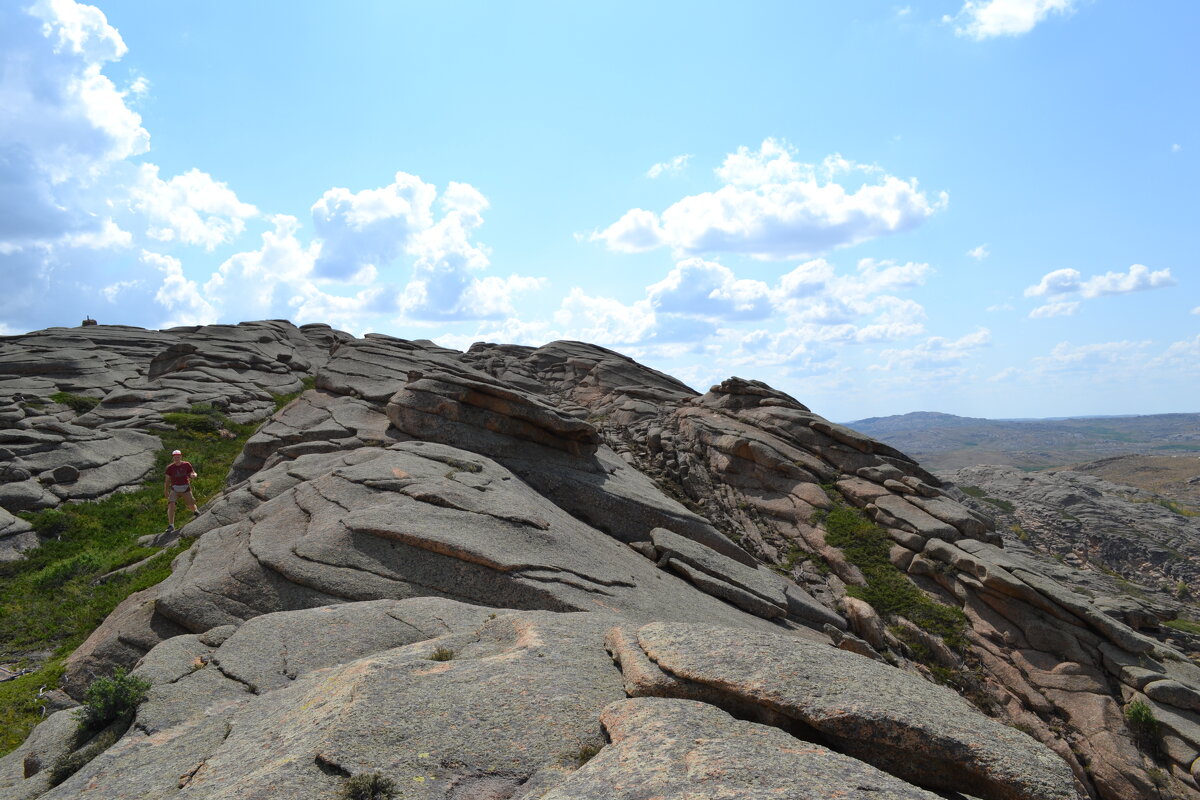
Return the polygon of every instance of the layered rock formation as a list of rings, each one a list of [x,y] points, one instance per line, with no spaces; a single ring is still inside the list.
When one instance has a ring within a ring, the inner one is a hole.
[[[160,404],[142,412],[141,431],[151,431],[164,410],[226,398],[229,410],[252,417],[254,393],[292,389],[311,364],[316,385],[275,415],[250,439],[223,492],[183,532],[199,540],[178,558],[168,580],[125,601],[71,658],[63,685],[77,698],[92,677],[124,664],[153,683],[151,695],[122,739],[55,788],[45,767],[75,747],[69,710],[52,716],[0,764],[0,794],[23,798],[334,796],[349,777],[379,773],[421,798],[847,797],[1108,798],[1199,797],[1200,671],[1185,654],[1109,615],[1101,604],[1063,587],[1033,555],[1005,550],[992,522],[901,452],[823,419],[789,396],[755,381],[730,379],[703,394],[611,351],[573,341],[530,348],[479,344],[464,353],[374,334],[359,340],[326,329],[259,323],[220,332],[252,331],[277,348],[274,368],[250,359],[227,394],[201,400],[182,373],[225,374],[179,350],[181,337],[198,347],[202,331],[128,334],[149,345],[120,378]],[[903,604],[888,606],[879,586],[912,587],[957,628],[940,636]],[[1158,754],[1138,749],[1122,713],[1134,699],[1152,707],[1162,727]],[[862,560],[830,522],[850,516],[885,543],[883,564]],[[131,430],[138,415],[119,415],[127,387],[107,390],[89,431]],[[19,402],[18,431],[46,427]],[[21,364],[24,336],[4,341],[10,361]],[[102,388],[57,382],[60,392]]]
[[[1200,517],[1165,496],[1142,488],[1114,483],[1086,472],[1065,470],[1043,473],[1028,473],[1006,467],[978,466],[953,472],[947,477],[975,496],[962,499],[967,504],[993,513],[1012,547],[1026,546],[1060,560],[1065,565],[1091,574],[1086,590],[1114,596],[1126,593],[1111,578],[1116,577],[1137,583],[1146,595],[1130,610],[1126,621],[1137,627],[1153,627],[1154,622],[1172,619],[1196,600],[1200,589]]]

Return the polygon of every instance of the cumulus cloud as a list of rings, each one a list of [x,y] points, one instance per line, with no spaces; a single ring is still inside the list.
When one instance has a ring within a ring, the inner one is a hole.
[[[1086,281],[1080,286],[1083,297],[1092,298],[1104,295],[1124,294],[1139,291],[1176,285],[1176,281],[1172,277],[1168,268],[1151,272],[1145,265],[1133,264],[1126,273],[1109,272]]]
[[[1081,273],[1077,270],[1068,268],[1053,271],[1045,275],[1038,284],[1025,289],[1024,293],[1026,297],[1032,297],[1059,294],[1077,291],[1081,288]]]
[[[1084,300],[1109,295],[1117,295],[1158,288],[1173,286],[1176,282],[1168,269],[1152,271],[1143,265],[1133,264],[1127,272],[1111,272],[1085,279],[1078,270],[1068,268],[1053,271],[1044,275],[1038,284],[1025,288],[1025,297],[1050,297],[1074,294]],[[1030,311],[1029,318],[1046,318],[1076,314],[1081,306],[1080,300],[1061,300],[1044,304]]]
[[[770,288],[762,281],[737,279],[731,270],[718,263],[693,258],[678,262],[663,280],[648,287],[648,299],[652,307],[658,311],[721,317],[725,319],[760,319],[771,313]]]
[[[986,244],[982,244],[967,251],[966,255],[978,261],[981,261],[987,258],[990,254]]]
[[[641,252],[669,245],[678,256],[726,253],[738,253],[762,259],[800,258],[914,228],[948,203],[945,192],[932,199],[920,190],[916,179],[902,180],[875,166],[857,164],[834,154],[817,166],[796,161],[794,149],[784,142],[769,138],[755,151],[743,146],[727,157],[715,175],[724,184],[715,191],[684,197],[659,214],[635,207],[607,228],[591,236],[617,252]],[[840,176],[857,176],[859,188],[849,189],[836,179]]]
[[[683,171],[692,157],[691,153],[676,156],[665,162],[659,162],[650,167],[646,174],[650,178],[654,179],[666,174],[677,174]]]
[[[159,168],[152,164],[142,164],[139,170],[137,183],[131,189],[132,206],[144,215],[148,226],[147,233],[153,239],[164,242],[178,241],[190,245],[198,245],[211,252],[218,244],[228,243],[245,230],[245,221],[256,216],[259,211],[252,205],[241,202],[227,184],[215,180],[209,175],[194,168],[165,182],[158,177]]]
[[[1028,33],[1038,24],[1052,14],[1066,15],[1074,11],[1076,0],[967,0],[956,16],[944,16],[943,21],[954,24],[956,35],[979,40],[1003,36],[1019,36]]]
[[[219,316],[216,309],[205,299],[196,283],[184,276],[182,264],[177,258],[144,250],[141,255],[141,261],[158,269],[163,275],[163,280],[155,295],[155,299],[170,312],[171,318],[163,324],[167,327],[182,325],[200,325],[215,322]]]
[[[1081,304],[1077,301],[1063,301],[1065,302],[1048,303],[1034,309],[1029,313],[1029,317],[1035,319],[1075,315],[1078,311]]]

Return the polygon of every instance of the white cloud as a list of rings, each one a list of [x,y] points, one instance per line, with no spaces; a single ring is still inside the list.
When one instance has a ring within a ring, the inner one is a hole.
[[[1154,366],[1166,366],[1176,369],[1180,369],[1192,372],[1200,371],[1200,333],[1189,340],[1177,341],[1168,346],[1164,353],[1154,361]]]
[[[1059,294],[1077,291],[1081,288],[1081,274],[1078,270],[1068,268],[1053,271],[1045,275],[1037,285],[1026,288],[1024,292],[1026,297],[1030,297]]]
[[[910,349],[887,349],[879,353],[884,363],[875,365],[871,369],[888,371],[903,370],[949,376],[961,372],[961,363],[981,348],[988,346],[991,341],[990,331],[985,328],[979,328],[972,333],[953,340],[938,336],[932,337]]]
[[[1192,309],[1191,313],[1193,314],[1200,315],[1200,306],[1195,307],[1197,308]]]
[[[201,246],[211,252],[217,245],[230,242],[245,230],[245,221],[256,216],[259,211],[252,205],[241,202],[227,184],[215,180],[209,175],[194,168],[165,182],[158,177],[159,168],[152,164],[142,164],[139,170],[137,183],[131,189],[132,206],[144,215],[148,226],[146,234],[155,240]]]
[[[729,155],[715,174],[724,185],[716,191],[684,197],[659,214],[639,208],[630,210],[609,227],[592,235],[592,239],[606,242],[610,249],[620,252],[639,252],[670,245],[679,257],[709,253],[738,253],[764,259],[799,258],[914,228],[949,202],[944,192],[932,201],[918,186],[916,179],[905,180],[886,174],[878,167],[857,164],[833,154],[818,166],[795,161],[793,149],[781,140],[766,139],[757,151],[744,147]],[[851,191],[834,179],[843,172],[871,178]]]
[[[1120,341],[1099,343],[1077,346],[1064,342],[1057,344],[1047,356],[1036,358],[1032,361],[1041,372],[1102,372],[1111,375],[1114,367],[1132,368],[1140,366],[1145,360],[1144,355],[1151,342]]]
[[[1151,272],[1145,265],[1133,264],[1126,273],[1111,272],[1089,279],[1082,284],[1081,290],[1084,297],[1091,298],[1106,295],[1121,294],[1176,285],[1168,268]]]
[[[1008,367],[988,377],[987,381],[994,383],[999,383],[1008,381],[1021,376],[1021,371],[1013,367]]]
[[[1171,145],[1171,153],[1178,153],[1183,149],[1181,145],[1177,143]]]
[[[1001,312],[1014,310],[1014,306],[1008,303],[1002,303],[1000,304],[995,304],[990,306],[985,309],[988,312]]]
[[[1051,14],[1070,14],[1074,9],[1076,0],[967,0],[956,16],[945,16],[943,21],[955,23],[955,34],[979,40],[1001,36],[1019,36],[1027,33]]]
[[[1070,316],[1077,313],[1081,304],[1077,301],[1063,301],[1065,302],[1048,303],[1033,309],[1028,316],[1033,319],[1048,318],[1063,316]]]
[[[653,165],[646,173],[649,178],[654,179],[666,174],[677,174],[683,171],[692,157],[691,153],[676,156],[665,162],[660,162]]]
[[[344,188],[330,188],[312,207],[312,218],[321,246],[315,265],[316,276],[323,278],[345,279],[357,273],[366,265],[384,266],[394,261],[408,249],[418,234],[431,228],[434,223],[433,204],[437,196],[436,187],[410,174],[398,172],[390,186],[353,193]]]
[[[627,212],[616,222],[603,231],[591,234],[591,241],[601,240],[606,242],[610,250],[625,253],[638,253],[656,249],[667,242],[657,215],[653,212],[638,208],[634,208]]]
[[[148,251],[142,251],[141,258],[142,262],[155,267],[163,274],[163,281],[154,298],[172,314],[171,318],[162,324],[165,328],[183,325],[201,325],[216,322],[218,318],[218,312],[202,295],[197,284],[184,276],[181,262],[176,258]]]
[[[643,300],[627,305],[610,298],[589,296],[581,288],[573,288],[554,315],[554,321],[559,327],[572,331],[574,335],[583,340],[603,345],[638,343],[650,338],[657,320],[649,300]]]
[[[656,311],[720,317],[724,319],[761,319],[771,312],[770,290],[766,283],[754,280],[738,280],[732,271],[718,263],[693,258],[678,262],[663,280],[647,287],[648,300]]]
[[[986,244],[982,244],[966,252],[966,255],[978,261],[981,261],[987,258],[990,254]]]

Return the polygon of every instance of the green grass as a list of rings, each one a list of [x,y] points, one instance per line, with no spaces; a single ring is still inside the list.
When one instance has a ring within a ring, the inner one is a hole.
[[[967,645],[964,633],[967,627],[967,619],[961,609],[937,603],[920,590],[907,576],[891,563],[888,557],[892,542],[886,532],[856,509],[841,501],[820,518],[826,530],[826,542],[841,549],[847,560],[861,571],[867,582],[866,586],[847,586],[847,593],[868,603],[885,619],[891,615],[903,616],[924,630],[942,637],[951,648],[961,652]]]
[[[969,496],[979,499],[983,499],[986,495],[985,491],[979,487],[971,485],[960,485],[958,488]]]
[[[1200,622],[1189,620],[1175,619],[1161,623],[1165,626],[1187,633],[1200,635]]]
[[[53,402],[63,404],[68,406],[77,413],[82,414],[92,410],[100,403],[100,398],[60,391],[53,394],[49,397]]]
[[[40,718],[40,708],[35,699],[39,686],[55,687],[67,656],[129,595],[158,583],[169,575],[171,560],[191,544],[188,538],[166,550],[138,546],[137,537],[164,531],[166,524],[166,502],[163,496],[163,474],[173,449],[181,449],[200,476],[193,481],[194,495],[200,504],[220,492],[231,465],[256,426],[232,424],[220,418],[220,425],[236,435],[229,440],[207,431],[187,429],[164,432],[154,471],[141,489],[96,502],[72,504],[22,516],[31,522],[44,540],[22,560],[0,564],[0,663],[39,665],[37,672],[0,685],[0,756],[17,747]],[[152,560],[135,571],[97,583],[98,577],[153,556]],[[176,524],[190,520],[190,512],[180,505]],[[212,413],[201,408],[195,415],[211,419]]]

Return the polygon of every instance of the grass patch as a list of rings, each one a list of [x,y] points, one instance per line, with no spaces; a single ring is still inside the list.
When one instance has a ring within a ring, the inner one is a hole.
[[[980,498],[985,502],[992,505],[1009,514],[1014,513],[1015,509],[1014,504],[1007,500],[984,496],[986,497]]]
[[[826,528],[826,543],[840,548],[848,561],[860,570],[868,583],[865,587],[847,586],[847,593],[868,603],[884,618],[893,615],[903,616],[925,631],[938,635],[953,649],[959,652],[965,651],[967,644],[964,634],[968,621],[960,608],[943,605],[932,600],[888,559],[892,543],[885,531],[858,510],[842,502],[818,518]]]
[[[65,659],[128,595],[157,584],[168,576],[172,559],[192,544],[188,537],[166,550],[138,546],[137,537],[166,529],[166,503],[162,491],[164,471],[173,449],[181,449],[200,475],[192,483],[198,504],[220,492],[233,461],[257,426],[231,424],[222,418],[221,425],[236,435],[230,439],[191,430],[166,431],[161,436],[163,444],[154,469],[143,488],[95,502],[64,505],[58,509],[22,514],[42,536],[42,543],[19,561],[0,563],[0,663],[42,663],[37,672],[0,684],[0,756],[17,747],[41,717],[36,697],[39,687],[54,688],[61,676]],[[99,577],[152,556],[149,562],[133,572],[97,582]],[[181,507],[177,523],[186,522],[191,513]]]
[[[190,406],[189,412],[169,412],[162,415],[164,420],[175,427],[179,431],[201,436],[214,436],[227,427],[229,423],[219,409],[208,403],[198,403]]]
[[[965,494],[978,499],[982,499],[986,496],[986,492],[979,487],[971,485],[960,485],[958,488]]]
[[[1190,620],[1174,619],[1161,623],[1165,626],[1183,632],[1198,635],[1200,635],[1200,622]]]
[[[53,402],[66,405],[79,414],[83,414],[95,408],[100,402],[100,398],[60,391],[51,395],[50,398]]]

